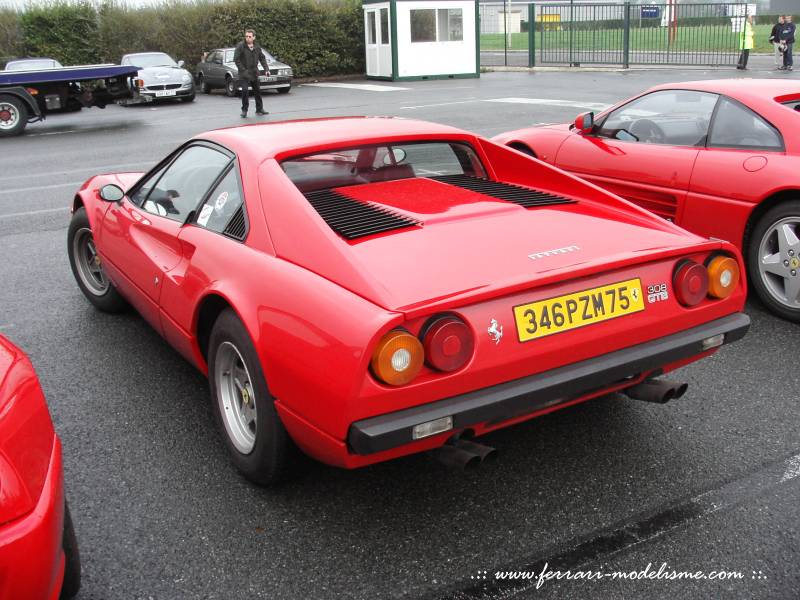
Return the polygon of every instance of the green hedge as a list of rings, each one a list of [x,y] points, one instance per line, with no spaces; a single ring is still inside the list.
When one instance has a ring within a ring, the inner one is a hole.
[[[363,13],[360,0],[228,0],[224,2],[165,0],[159,5],[134,9],[112,1],[96,6],[80,1],[70,3],[58,1],[43,5],[33,5],[23,12],[0,10],[0,62],[19,56],[48,56],[67,64],[86,64],[102,62],[118,62],[124,53],[160,50],[186,62],[188,68],[193,68],[205,52],[213,48],[234,45],[242,39],[244,28],[255,28],[258,41],[272,53],[293,67],[297,77],[313,77],[364,72],[364,46]]]

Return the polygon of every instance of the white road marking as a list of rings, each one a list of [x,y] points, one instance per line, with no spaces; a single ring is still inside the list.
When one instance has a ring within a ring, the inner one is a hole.
[[[789,480],[794,478],[800,476],[800,454],[789,459],[789,464],[787,468],[780,481],[782,483]]]
[[[58,171],[50,171],[42,173],[6,176],[0,177],[0,181],[8,181],[14,179],[21,179],[46,176],[49,177],[53,176],[88,172],[93,173],[107,173],[121,168],[132,167],[148,167],[153,165],[155,161],[143,161],[141,162],[94,166],[77,169]]]
[[[17,217],[48,213],[61,212],[66,212],[71,208],[66,206],[65,207],[61,207],[49,209],[44,209],[32,211],[14,213],[0,214],[0,219]]]
[[[608,104],[557,99],[534,98],[509,97],[507,98],[501,98],[484,100],[488,102],[507,103],[542,105],[559,106],[581,108],[588,108],[596,110],[603,110],[612,105]]]
[[[300,85],[305,86],[335,88],[342,88],[360,90],[365,91],[384,92],[403,91],[411,89],[409,88],[385,85],[365,84],[332,83],[307,83]]]
[[[27,192],[68,187],[80,186],[85,181],[78,181],[76,182],[70,182],[59,184],[40,186],[36,186],[21,188],[7,189],[0,190],[0,194],[22,193]]]
[[[468,100],[449,102],[423,105],[410,106],[400,107],[401,110],[407,110],[412,109],[432,107],[454,105],[459,104],[479,102],[482,100],[472,98],[474,99],[466,99]]]

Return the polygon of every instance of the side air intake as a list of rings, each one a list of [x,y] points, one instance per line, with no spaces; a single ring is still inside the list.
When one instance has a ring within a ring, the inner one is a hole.
[[[464,175],[445,175],[443,176],[432,176],[430,179],[469,190],[499,199],[517,204],[526,208],[548,205],[576,203],[576,201],[522,186],[500,182]]]
[[[318,190],[305,193],[305,197],[325,221],[335,232],[349,240],[360,238],[383,232],[422,225],[419,221],[394,212],[387,208],[352,199],[332,190]]]
[[[246,237],[246,221],[243,206],[240,206],[227,225],[223,233],[228,236],[241,241]]]

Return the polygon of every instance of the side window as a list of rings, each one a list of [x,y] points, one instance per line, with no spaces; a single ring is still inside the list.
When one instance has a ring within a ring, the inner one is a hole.
[[[665,90],[646,95],[623,106],[608,115],[597,131],[597,135],[624,141],[657,144],[687,146],[703,146],[706,142],[711,117],[718,98],[716,94],[686,90]]]
[[[747,108],[727,98],[722,98],[719,108],[714,118],[709,141],[710,146],[719,147],[742,148],[753,148],[777,150],[783,150],[784,146],[780,135],[778,131],[756,114]]]
[[[235,166],[227,173],[209,196],[198,214],[196,221],[197,225],[216,232],[223,232],[231,220],[243,203],[242,195]]]
[[[226,63],[232,63],[234,60],[234,51],[232,50],[227,50],[229,51],[225,51],[225,56],[224,54],[225,62]]]
[[[185,221],[190,212],[196,209],[211,185],[231,159],[226,154],[204,146],[191,146],[182,152],[180,156],[167,167],[152,177],[132,196],[132,200],[148,212],[178,221]]]

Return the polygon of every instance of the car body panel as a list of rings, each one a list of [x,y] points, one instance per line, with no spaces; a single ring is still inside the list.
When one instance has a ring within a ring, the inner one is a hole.
[[[123,228],[119,215],[141,211],[127,197],[109,207],[94,191],[112,176],[96,178],[80,192],[79,201],[93,217],[92,226],[102,260],[113,264],[108,276],[135,306],[145,303],[164,338],[204,372],[208,371],[198,330],[203,304],[210,298],[224,300],[236,312],[254,343],[279,415],[296,443],[313,457],[338,466],[357,467],[441,445],[445,438],[437,436],[366,456],[356,455],[347,445],[348,430],[354,422],[490,387],[689,329],[741,311],[747,287],[741,280],[732,295],[723,301],[705,300],[691,310],[677,306],[671,289],[663,302],[653,298],[642,311],[528,342],[518,341],[513,307],[630,280],[638,280],[644,295],[648,286],[670,287],[676,263],[689,258],[700,262],[720,250],[742,262],[731,244],[702,239],[584,181],[538,161],[531,171],[529,157],[476,136],[447,126],[388,118],[342,118],[260,124],[201,133],[189,146],[214,142],[233,152],[245,200],[248,234],[239,241],[188,222],[161,227],[171,252],[142,242],[135,217]],[[561,197],[566,203],[525,208],[422,176],[332,188],[342,196],[416,218],[420,225],[347,240],[336,233],[283,171],[281,160],[373,144],[443,141],[470,146],[492,180],[530,187]],[[370,372],[371,353],[382,336],[398,326],[419,336],[430,316],[444,312],[461,317],[475,335],[475,353],[466,366],[454,373],[442,373],[425,366],[413,382],[397,388],[379,382]],[[536,415],[518,415],[504,424],[478,423],[472,428],[480,433]],[[506,331],[501,344],[486,332],[493,320]],[[142,289],[153,275],[161,274],[160,292]],[[662,366],[663,372],[709,354],[703,353]],[[569,404],[597,396],[600,390],[583,390]],[[138,265],[121,268],[126,248]],[[150,222],[170,220],[163,215],[139,214]],[[130,173],[116,179],[131,191]]]
[[[45,400],[33,367],[25,354],[0,334],[0,599],[37,598],[56,599],[59,595],[64,575],[65,556],[62,547],[65,507],[61,442],[54,431]]]

